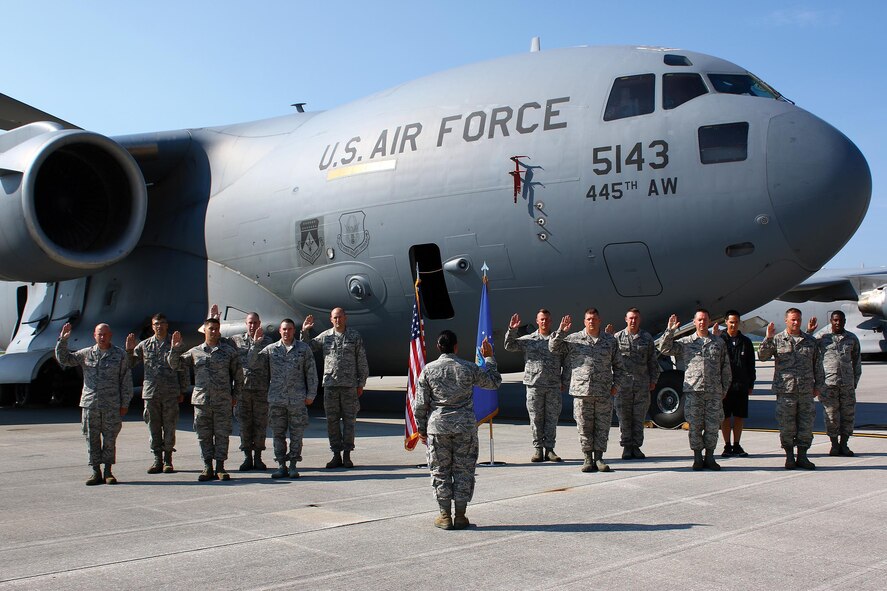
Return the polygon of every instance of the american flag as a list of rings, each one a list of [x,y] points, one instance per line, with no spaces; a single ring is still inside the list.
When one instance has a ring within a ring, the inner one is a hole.
[[[404,445],[406,450],[412,450],[417,446],[419,436],[412,406],[416,396],[416,386],[418,378],[425,365],[425,355],[424,324],[420,312],[419,283],[418,274],[415,286],[415,298],[412,316],[411,327],[408,381],[406,396],[405,423],[405,440]]]

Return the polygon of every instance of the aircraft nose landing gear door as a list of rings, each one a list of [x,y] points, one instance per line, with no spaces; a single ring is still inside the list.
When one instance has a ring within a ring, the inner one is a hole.
[[[655,270],[647,245],[643,242],[612,243],[605,247],[603,252],[608,271],[612,282],[619,295],[626,297],[656,296],[662,292],[662,287]]]

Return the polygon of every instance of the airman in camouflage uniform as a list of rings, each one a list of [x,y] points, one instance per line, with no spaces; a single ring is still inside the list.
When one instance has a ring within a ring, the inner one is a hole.
[[[563,356],[554,354],[549,349],[548,342],[551,336],[550,327],[550,312],[542,308],[537,314],[536,319],[538,330],[528,335],[517,337],[517,330],[520,325],[520,318],[517,313],[512,316],[505,338],[504,346],[506,350],[514,352],[523,351],[525,360],[525,370],[523,378],[527,393],[527,405],[535,451],[531,459],[532,463],[546,461],[563,462],[555,452],[556,430],[562,407]]]
[[[776,416],[780,432],[780,442],[786,453],[785,468],[790,470],[796,467],[812,470],[816,467],[807,457],[807,452],[813,441],[812,429],[815,415],[813,400],[819,393],[817,385],[822,383],[821,366],[818,362],[816,341],[812,336],[801,331],[801,312],[796,308],[789,308],[785,316],[786,330],[776,334],[774,323],[767,325],[766,336],[759,347],[758,358],[764,362],[775,356],[775,363],[772,390],[777,399]],[[815,329],[817,319],[811,318],[808,329]],[[793,452],[796,445],[798,449],[796,460]]]
[[[216,479],[229,480],[230,476],[223,465],[228,455],[229,439],[233,426],[232,409],[236,404],[242,389],[243,375],[239,352],[220,340],[220,321],[216,318],[208,318],[204,323],[205,342],[184,352],[181,334],[177,330],[172,337],[172,347],[168,358],[169,366],[176,370],[183,366],[194,368],[194,387],[191,401],[194,408],[194,429],[198,439],[204,464],[204,471],[197,477],[200,482]],[[212,462],[214,458],[216,462],[215,471]]]
[[[724,417],[722,401],[730,387],[732,374],[725,343],[720,337],[709,332],[710,316],[706,310],[698,309],[694,316],[695,333],[675,341],[674,334],[680,324],[676,315],[671,316],[659,346],[661,354],[678,357],[685,366],[683,391],[685,395],[685,413],[689,426],[689,444],[694,453],[693,470],[707,469],[720,470],[720,466],[715,460],[714,454],[717,444],[720,427]],[[701,456],[704,448],[706,457]]]
[[[347,316],[342,308],[333,308],[330,319],[334,327],[311,339],[310,331],[314,324],[313,316],[308,315],[302,324],[301,340],[310,345],[313,351],[322,351],[324,366],[323,376],[324,400],[330,445],[333,457],[325,468],[354,467],[350,455],[354,447],[356,417],[360,407],[358,398],[362,394],[369,372],[362,336],[356,330],[346,328]]]
[[[826,431],[831,441],[830,456],[855,456],[848,446],[848,441],[853,432],[855,420],[856,388],[862,373],[860,344],[857,337],[851,332],[845,330],[846,318],[842,311],[836,310],[830,314],[831,332],[823,334],[818,340],[819,361],[823,369],[824,384],[819,384],[820,396],[824,410]]]
[[[475,468],[478,456],[478,441],[476,421],[473,406],[473,386],[489,389],[497,389],[502,382],[490,344],[485,339],[480,349],[486,363],[483,368],[457,357],[457,336],[448,329],[438,336],[437,346],[442,355],[438,359],[427,364],[418,378],[413,408],[420,440],[427,444],[427,454],[434,494],[439,504],[440,514],[435,520],[435,526],[444,529],[463,529],[471,525],[465,515],[468,502],[472,499],[475,483]],[[455,503],[455,519],[451,518],[451,503]]]
[[[302,460],[301,452],[304,432],[309,422],[306,406],[311,404],[316,396],[318,383],[313,353],[308,345],[295,339],[295,322],[287,318],[282,321],[280,327],[281,340],[261,348],[263,332],[260,326],[255,332],[255,340],[249,352],[249,362],[252,367],[261,367],[265,375],[269,376],[268,398],[275,458],[279,469],[272,474],[272,478],[298,478],[297,463]],[[287,431],[290,436],[289,454],[287,450]],[[291,463],[287,471],[287,458]]]
[[[112,331],[106,323],[95,326],[94,335],[96,345],[73,352],[68,350],[68,341],[71,331],[71,324],[67,323],[62,327],[55,351],[55,358],[62,367],[81,367],[83,375],[83,385],[80,403],[82,410],[82,431],[87,441],[89,464],[93,470],[91,477],[86,481],[86,485],[117,484],[111,468],[116,459],[116,439],[122,427],[122,417],[126,415],[133,393],[131,373],[124,350],[111,344]],[[103,475],[100,468],[101,463],[105,465]]]
[[[623,448],[622,459],[644,459],[645,455],[641,450],[644,439],[644,423],[650,403],[650,392],[654,389],[661,370],[658,361],[658,354],[653,337],[646,331],[640,329],[641,314],[637,308],[631,308],[625,313],[626,328],[613,335],[619,345],[626,376],[625,387],[621,389],[616,399],[617,414],[620,426],[620,444]]]
[[[168,364],[168,355],[171,348],[167,318],[162,314],[155,314],[152,318],[152,327],[154,335],[136,344],[135,334],[130,333],[127,337],[125,345],[129,365],[132,369],[141,361],[144,365],[142,396],[144,403],[144,418],[149,430],[149,444],[154,457],[154,463],[146,470],[148,474],[173,473],[172,455],[176,439],[176,427],[179,416],[179,406],[189,388],[190,380],[185,370],[173,371]]]
[[[266,447],[265,442],[269,418],[268,381],[267,364],[259,363],[254,366],[247,362],[250,349],[257,344],[260,350],[274,342],[268,334],[259,339],[255,334],[262,324],[258,313],[252,312],[246,316],[247,332],[231,337],[230,342],[240,353],[244,376],[243,390],[235,409],[240,425],[240,448],[244,455],[244,461],[239,468],[240,472],[254,469],[262,471],[267,468],[260,456]]]
[[[613,398],[624,385],[625,374],[618,344],[612,336],[601,330],[599,313],[595,308],[588,308],[585,313],[584,319],[585,329],[566,336],[572,324],[570,315],[563,317],[559,327],[549,342],[549,348],[553,353],[565,355],[564,365],[570,373],[570,394],[574,399],[574,417],[578,426],[580,445],[585,457],[582,472],[612,472],[611,468],[603,460],[603,455],[606,451],[613,410]]]

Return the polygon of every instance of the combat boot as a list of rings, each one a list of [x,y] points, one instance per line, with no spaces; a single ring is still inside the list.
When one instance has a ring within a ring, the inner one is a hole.
[[[842,456],[841,446],[838,437],[834,436],[829,438],[831,442],[831,447],[829,453],[830,456]]]
[[[151,466],[147,470],[147,474],[160,474],[163,470],[163,465],[162,456],[161,452],[154,452],[154,461]]]
[[[459,530],[469,528],[470,523],[466,516],[467,502],[455,501],[455,516],[453,520],[453,529]]]
[[[722,468],[715,460],[714,454],[715,450],[713,449],[705,449],[704,466],[706,468],[714,471],[718,471]]]
[[[262,460],[261,456],[262,452],[261,450],[254,450],[254,458],[253,463],[254,469],[259,471],[263,471],[267,470],[267,466]]]
[[[204,460],[204,469],[198,477],[198,481],[203,482],[214,480],[216,477],[212,464],[212,460]]]
[[[224,466],[224,460],[216,460],[216,478],[223,481],[227,481],[230,480],[230,474],[226,470]]]
[[[794,447],[784,447],[786,457],[785,466],[784,466],[786,470],[794,470],[797,466],[794,454]]]
[[[340,467],[343,465],[342,456],[341,452],[335,450],[333,457],[326,465],[326,469],[332,469]]]
[[[175,471],[174,467],[172,463],[172,451],[168,451],[163,453],[163,473],[174,473]]]
[[[92,466],[93,471],[91,477],[84,482],[88,486],[100,485],[105,483],[104,479],[101,473],[100,467],[101,466],[97,465]]]
[[[245,458],[243,463],[239,467],[239,471],[243,472],[247,471],[251,471],[254,467],[252,452],[251,450],[244,450],[244,454]]]
[[[704,466],[704,461],[703,459],[702,450],[693,450],[694,454],[694,461],[692,467],[693,471],[701,471]]]
[[[622,455],[622,459],[625,460],[630,460],[634,458],[633,451],[633,446],[626,445],[623,449]]]
[[[117,484],[117,480],[112,473],[112,464],[105,464],[104,475],[104,482],[110,485]]]
[[[343,453],[342,466],[349,469],[355,467],[350,457],[351,452],[349,450],[345,450]]]
[[[803,447],[799,446],[798,451],[796,463],[798,467],[807,470],[815,470],[815,465],[807,457],[807,451],[810,447]]]
[[[613,470],[604,462],[602,457],[604,453],[601,451],[595,451],[594,453],[595,465],[599,472],[612,472]]]
[[[301,476],[297,470],[297,462],[292,459],[289,470],[288,475],[290,479],[297,479]]]
[[[446,530],[453,530],[453,524],[451,514],[451,501],[439,501],[439,506],[440,514],[434,519],[434,526]]]
[[[634,446],[632,449],[632,457],[635,459],[645,459],[646,455],[642,452],[639,446]]]
[[[283,462],[278,462],[278,469],[274,471],[271,475],[271,479],[277,479],[287,477],[288,473],[287,465],[285,461],[281,461]]]
[[[851,457],[855,455],[853,451],[849,449],[848,445],[849,435],[845,435],[840,437],[840,452],[842,456]]]
[[[544,461],[543,452],[541,448],[535,448],[535,449],[530,461],[534,463],[539,463]]]
[[[584,452],[584,462],[581,471],[585,473],[593,472],[597,472],[598,470],[597,466],[593,460],[591,452]]]
[[[556,454],[553,448],[548,448],[546,452],[546,459],[549,461],[558,463],[563,462],[562,458]]]

